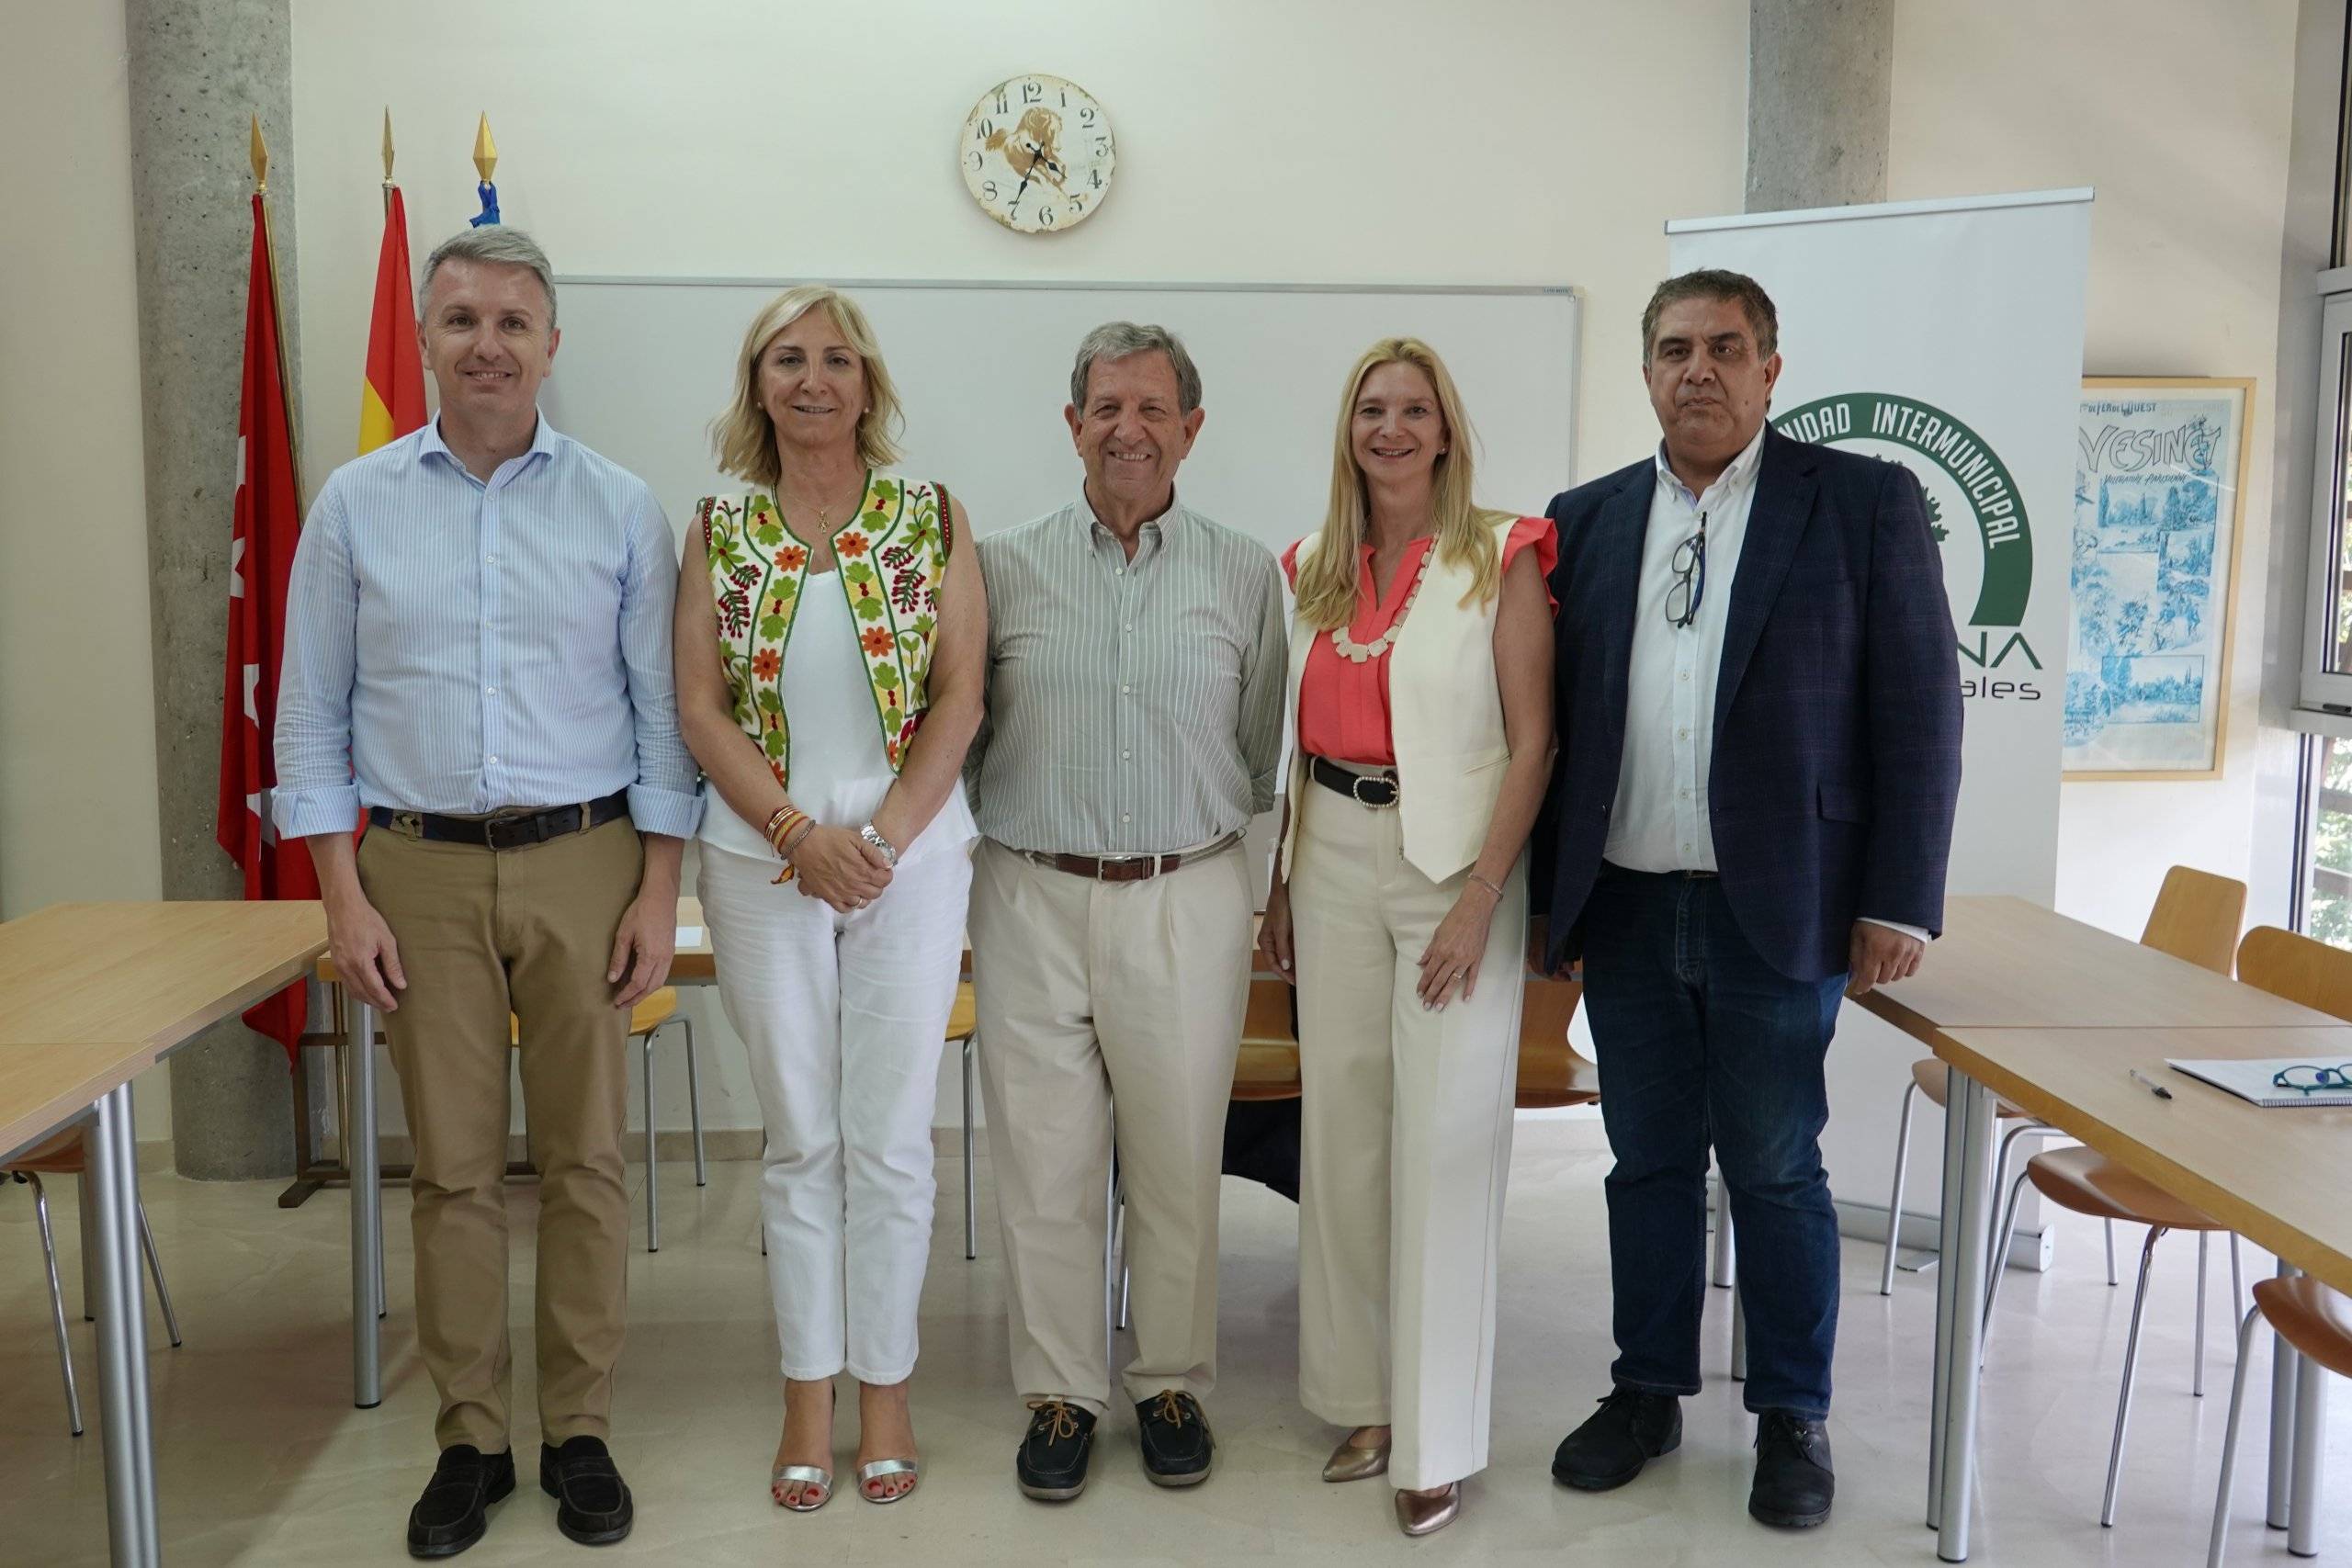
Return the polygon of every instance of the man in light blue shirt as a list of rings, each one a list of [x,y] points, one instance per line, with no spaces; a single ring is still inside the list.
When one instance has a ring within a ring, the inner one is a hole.
[[[312,506],[293,566],[276,736],[277,832],[307,839],[320,874],[337,975],[356,998],[380,1010],[416,1147],[413,1189],[420,1349],[440,1395],[440,1464],[408,1521],[413,1555],[452,1556],[482,1538],[488,1506],[512,1491],[505,1206],[511,1013],[541,1190],[537,1301],[541,1477],[564,1535],[594,1545],[628,1535],[633,1503],[607,1451],[612,1380],[624,1333],[628,1213],[621,1151],[629,1010],[665,980],[673,955],[681,852],[700,818],[697,772],[677,727],[670,653],[676,549],[664,517],[643,481],[548,427],[535,400],[560,343],[548,263],[526,234],[484,227],[444,243],[425,264],[419,337],[439,392],[439,420],[336,470]],[[372,829],[355,851],[352,833],[364,811]]]

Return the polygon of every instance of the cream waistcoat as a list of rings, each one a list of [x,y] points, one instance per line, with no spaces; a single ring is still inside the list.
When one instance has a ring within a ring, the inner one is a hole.
[[[1492,649],[1499,597],[1463,604],[1473,581],[1467,569],[1434,556],[1409,615],[1388,653],[1392,737],[1397,770],[1404,857],[1430,880],[1442,883],[1473,864],[1482,849],[1510,758]],[[1288,783],[1289,814],[1279,858],[1286,878],[1306,788],[1313,787],[1302,752],[1294,748]],[[1307,658],[1316,639],[1330,634],[1295,619],[1290,642],[1289,694],[1294,722]],[[1495,524],[1498,550],[1517,517],[1505,515]],[[1302,570],[1317,542],[1311,538],[1300,546],[1297,559]]]

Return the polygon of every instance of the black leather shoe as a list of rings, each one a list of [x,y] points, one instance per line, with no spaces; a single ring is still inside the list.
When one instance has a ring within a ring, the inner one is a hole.
[[[557,1499],[557,1525],[564,1537],[584,1545],[610,1544],[627,1538],[633,1526],[633,1500],[603,1439],[583,1434],[566,1440],[559,1449],[542,1445],[540,1452],[540,1489]]]
[[[1620,1387],[1599,1401],[1600,1409],[1562,1440],[1555,1452],[1551,1472],[1558,1483],[1586,1491],[1605,1491],[1634,1481],[1650,1460],[1674,1451],[1679,1445],[1682,1427],[1679,1398]]]
[[[435,1473],[410,1514],[407,1538],[410,1555],[424,1560],[454,1556],[476,1544],[486,1533],[488,1506],[512,1494],[516,1477],[511,1450],[487,1456],[471,1444],[458,1444],[442,1450]]]
[[[1030,1498],[1046,1501],[1066,1501],[1077,1497],[1085,1487],[1091,1444],[1097,1419],[1092,1413],[1057,1398],[1032,1401],[1029,1407],[1035,1413],[1016,1458],[1016,1476],[1020,1490]]]
[[[1136,1404],[1142,1457],[1149,1481],[1163,1487],[1186,1487],[1205,1481],[1212,1469],[1215,1441],[1198,1400],[1188,1393],[1170,1389]]]
[[[1756,1440],[1757,1461],[1748,1507],[1752,1517],[1769,1526],[1803,1529],[1822,1524],[1830,1515],[1834,1491],[1831,1452],[1824,1420],[1784,1411],[1766,1411],[1759,1416]]]

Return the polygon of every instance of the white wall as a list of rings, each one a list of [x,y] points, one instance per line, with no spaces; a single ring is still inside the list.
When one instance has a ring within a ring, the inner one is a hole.
[[[469,151],[478,112],[491,113],[504,218],[534,230],[563,273],[1577,284],[1588,290],[1580,469],[1604,472],[1653,446],[1656,425],[1636,391],[1638,312],[1665,260],[1664,220],[1736,209],[1744,173],[1747,6],[1738,0],[1535,5],[1484,0],[1440,14],[1393,0],[1211,0],[1148,11],[1066,0],[955,7],[908,0],[820,7],[739,0],[655,14],[631,0],[479,6],[433,0],[401,6],[298,6],[293,40],[307,473],[321,477],[350,452],[379,221],[379,114],[390,105],[417,258],[475,211]],[[956,132],[984,87],[1030,69],[1067,75],[1103,101],[1119,139],[1118,185],[1098,216],[1068,233],[1032,239],[1006,232],[970,205],[954,164]],[[756,1123],[740,1054],[710,998],[695,998],[707,1025],[706,1112],[716,1126]],[[684,1084],[663,1079],[664,1124],[679,1125]],[[1205,364],[1208,400],[1248,366]],[[698,425],[726,392],[714,386],[709,405],[677,410],[680,423]],[[1497,504],[1538,507],[1548,495],[1494,496]],[[940,1116],[954,1120],[953,1083],[944,1077]]]
[[[119,4],[12,7],[0,75],[0,207],[12,216],[0,230],[0,916],[12,918],[62,900],[157,898],[161,886],[125,26]],[[165,1068],[140,1079],[134,1097],[141,1138],[169,1137]]]

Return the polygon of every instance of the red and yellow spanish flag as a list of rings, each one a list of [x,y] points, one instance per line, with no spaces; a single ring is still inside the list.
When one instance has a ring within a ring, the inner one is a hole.
[[[387,183],[383,232],[366,361],[357,450],[363,455],[423,426],[426,418],[423,372],[412,299],[413,281],[404,207],[399,188]]]

